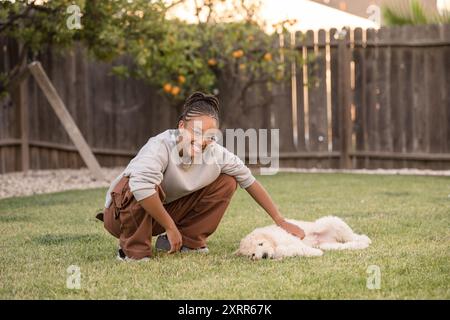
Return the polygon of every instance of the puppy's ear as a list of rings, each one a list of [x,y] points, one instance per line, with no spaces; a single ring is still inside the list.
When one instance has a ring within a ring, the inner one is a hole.
[[[277,245],[274,239],[270,235],[266,234],[262,234],[261,236],[269,242],[274,249],[278,246]]]
[[[242,255],[239,249],[238,249],[234,251],[233,254],[233,255],[240,256]]]

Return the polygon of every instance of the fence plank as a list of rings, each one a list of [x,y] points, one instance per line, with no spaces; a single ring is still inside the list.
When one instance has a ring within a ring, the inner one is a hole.
[[[302,151],[306,151],[305,134],[305,112],[304,90],[306,83],[304,83],[303,63],[305,63],[302,58],[302,64],[296,64],[296,81],[297,103],[297,133],[298,141],[297,150]],[[296,32],[296,44],[299,45],[304,42],[304,37],[302,32]],[[303,49],[304,48],[300,47],[298,54],[302,54]]]
[[[340,78],[339,69],[339,58],[337,45],[338,43],[338,30],[334,28],[330,30],[330,61],[331,83],[331,102],[332,124],[332,151],[341,151],[341,133],[339,117],[339,110],[338,91]]]
[[[427,106],[425,98],[426,96],[426,83],[424,83],[425,61],[426,49],[420,48],[412,48],[413,52],[412,77],[413,85],[413,132],[414,136],[413,143],[413,152],[422,152],[427,151],[426,141],[428,141],[426,124],[427,114]],[[414,28],[414,32],[413,37],[417,40],[422,39],[425,35],[425,30],[421,28]]]
[[[388,79],[390,83],[389,99],[391,104],[390,111],[390,122],[392,138],[392,150],[396,152],[405,152],[405,137],[404,132],[405,128],[404,124],[405,112],[405,108],[404,104],[408,90],[404,87],[407,82],[406,75],[404,48],[395,48],[391,48],[390,74]],[[391,29],[390,39],[395,42],[402,37],[403,27],[396,27]],[[404,167],[405,163],[401,161],[396,161],[392,167],[399,168]]]
[[[354,32],[355,47],[353,51],[353,58],[355,66],[355,79],[354,98],[353,102],[355,106],[355,149],[358,151],[368,151],[368,139],[367,116],[367,107],[364,93],[366,92],[366,68],[365,51],[363,39],[363,30],[360,28],[356,28]],[[362,159],[358,158],[356,161],[356,168],[366,168],[368,163],[368,158]]]
[[[375,47],[366,47],[366,81],[367,79],[365,95],[367,115],[368,141],[368,149],[371,151],[379,151],[379,135],[378,124],[379,104],[378,97],[379,89],[377,86],[377,71],[376,63],[378,58],[379,48],[375,46]],[[375,42],[378,41],[377,36],[377,31],[373,29],[367,29],[367,41],[371,41]],[[376,160],[368,162],[368,168],[377,168],[378,164]]]
[[[339,121],[341,122],[341,150],[340,167],[344,169],[350,169],[352,166],[350,155],[352,144],[351,138],[353,126],[351,115],[351,105],[350,66],[351,56],[349,44],[350,35],[348,31],[344,31],[344,33],[340,38],[338,46],[340,82],[338,89],[339,117]]]
[[[443,87],[444,97],[444,101],[443,103],[446,114],[446,130],[446,142],[443,149],[446,153],[450,153],[450,59],[447,57],[450,57],[450,46],[446,46],[443,51],[441,57],[444,62],[443,70],[445,81],[441,84]],[[450,43],[450,23],[442,26],[441,35],[446,43]]]
[[[392,74],[393,70],[396,66],[391,65],[392,50],[391,46],[383,49],[378,48],[378,58],[376,62],[377,74],[377,87],[379,91],[378,98],[379,104],[378,115],[379,144],[378,147],[380,151],[393,152],[393,137],[391,123],[391,95],[390,97],[392,83],[390,77]],[[378,32],[378,41],[391,41],[391,28],[383,27]],[[388,160],[383,163],[379,163],[378,166],[392,168],[393,166],[393,161]]]
[[[39,128],[38,133],[41,140],[48,141],[54,141],[53,138],[57,139],[64,142],[66,141],[64,136],[59,131],[59,126],[55,114],[51,112],[51,107],[43,92],[39,87],[39,83],[36,89],[39,93],[38,110],[37,110],[39,117],[38,119],[39,123]],[[42,63],[54,81],[58,73],[58,69],[59,65],[55,62],[55,53],[48,48],[46,52],[42,56]],[[50,154],[50,150],[46,148],[41,148],[39,151],[41,168],[45,169],[49,169]],[[62,154],[58,160],[61,166],[66,167],[68,166]],[[61,82],[56,81],[58,86]],[[36,82],[34,78],[32,81]]]
[[[326,81],[326,66],[325,45],[326,35],[324,30],[320,30],[317,37],[318,42],[315,43],[314,34],[312,31],[308,31],[306,40],[308,45],[314,42],[314,48],[308,50],[308,54],[315,57],[309,65],[309,70],[308,75],[309,81],[309,141],[310,151],[327,151],[327,104]]]
[[[276,115],[275,128],[279,128],[280,140],[280,151],[283,152],[295,151],[295,147],[293,138],[292,117],[292,96],[291,81],[289,80],[278,83],[273,85],[274,99],[274,110]],[[285,58],[284,65],[284,72],[290,75],[291,73],[291,68],[290,61]],[[284,38],[284,46],[290,46],[290,35],[287,33],[282,35]]]
[[[443,151],[443,147],[445,144],[445,133],[446,119],[444,99],[445,92],[443,92],[444,89],[442,85],[445,83],[445,76],[443,72],[444,68],[444,60],[440,58],[444,47],[434,47],[428,49],[425,58],[425,69],[424,80],[426,87],[426,101],[428,112],[428,119],[424,119],[428,122],[428,141],[425,143],[430,146],[427,151],[434,153],[439,153]],[[430,25],[426,27],[427,39],[434,40],[440,40],[441,36],[441,26],[437,25]]]
[[[13,97],[9,96],[0,103],[1,108],[0,113],[0,138],[8,139],[9,138],[17,138],[16,128],[18,127],[18,117],[17,110],[13,102]],[[0,56],[0,72],[7,72],[16,62],[18,55],[18,46],[9,39],[1,37],[0,40],[0,49],[2,54]],[[1,148],[2,164],[0,167],[1,172],[15,171],[20,169],[20,158],[16,158],[18,147],[12,147],[6,146]]]

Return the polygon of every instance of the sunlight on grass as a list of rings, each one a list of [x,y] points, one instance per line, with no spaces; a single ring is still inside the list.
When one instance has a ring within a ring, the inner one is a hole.
[[[210,255],[180,254],[172,255],[158,254],[148,263],[121,263],[115,260],[117,243],[94,218],[95,211],[103,205],[105,189],[96,189],[0,200],[0,235],[2,251],[0,262],[0,298],[7,299],[62,299],[104,298],[187,299],[313,299],[384,298],[393,299],[424,298],[450,299],[450,179],[439,177],[385,176],[346,174],[281,174],[271,177],[257,177],[267,188],[285,216],[289,218],[311,220],[329,214],[340,216],[358,233],[364,233],[373,239],[372,247],[362,251],[327,252],[322,258],[292,258],[281,261],[264,261],[254,262],[232,255],[242,237],[255,228],[272,223],[269,218],[244,191],[239,189],[218,230],[209,240]],[[81,268],[81,290],[66,289],[67,269],[72,264]],[[381,290],[366,289],[368,265],[378,265],[381,270]]]

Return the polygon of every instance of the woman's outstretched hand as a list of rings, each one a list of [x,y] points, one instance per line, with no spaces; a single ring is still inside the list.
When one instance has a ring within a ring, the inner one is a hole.
[[[289,222],[285,220],[283,220],[277,225],[279,226],[289,233],[300,238],[300,239],[304,239],[305,235],[304,230],[299,227],[296,225]]]
[[[268,193],[258,181],[256,181],[245,189],[255,200],[271,217],[276,223],[279,226],[289,233],[302,239],[305,237],[304,230],[297,226],[287,221],[281,216],[279,212]]]

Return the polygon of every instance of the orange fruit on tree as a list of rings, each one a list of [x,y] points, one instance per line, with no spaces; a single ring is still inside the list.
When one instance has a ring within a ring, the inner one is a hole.
[[[267,61],[272,61],[272,54],[270,53],[266,53],[264,56],[264,60]]]
[[[185,76],[181,75],[179,75],[178,78],[178,82],[182,84],[186,82],[186,80]]]
[[[169,83],[165,83],[167,84],[164,84],[163,88],[164,92],[169,93],[170,93],[172,89],[172,85]]]
[[[179,94],[181,90],[180,87],[176,86],[173,86],[171,92],[171,94],[175,96]]]
[[[208,59],[208,64],[209,66],[213,66],[217,65],[217,60],[213,58],[209,58],[211,59]]]
[[[240,49],[238,50],[233,51],[232,55],[233,55],[234,58],[240,58],[244,55],[244,51]]]

